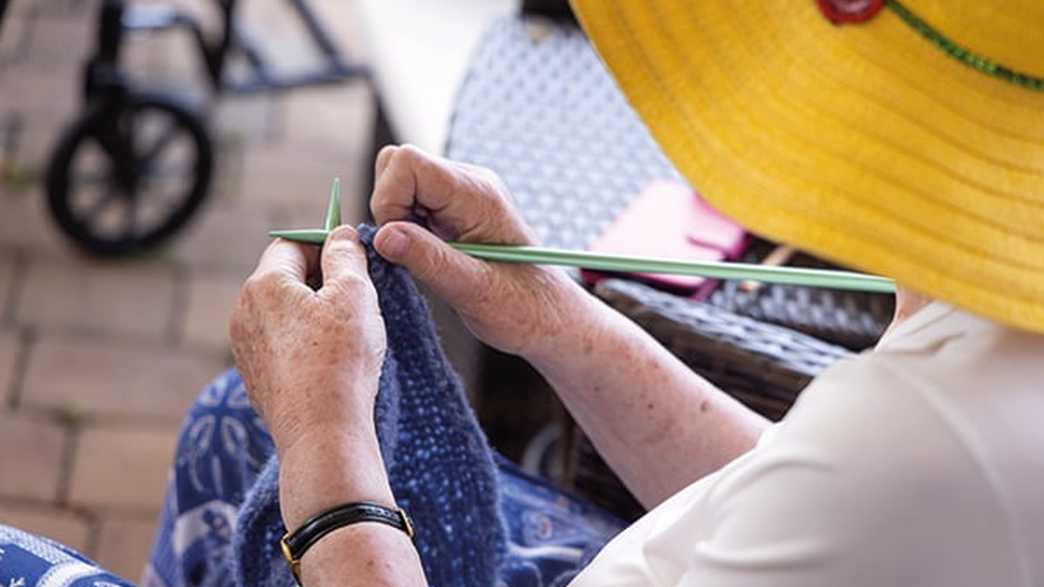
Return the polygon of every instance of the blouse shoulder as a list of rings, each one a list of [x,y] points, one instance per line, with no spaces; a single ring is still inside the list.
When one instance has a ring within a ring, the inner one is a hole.
[[[832,585],[943,584],[951,585],[1018,584],[1011,573],[1015,566],[1004,514],[983,471],[945,417],[886,359],[870,353],[836,364],[812,384],[769,442],[757,448],[742,465],[722,474],[707,494],[707,510],[717,512],[709,538],[697,546],[691,574],[702,578],[685,585]]]

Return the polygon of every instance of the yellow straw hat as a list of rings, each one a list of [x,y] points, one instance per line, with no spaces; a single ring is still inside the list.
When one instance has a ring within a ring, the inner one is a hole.
[[[573,0],[575,10],[590,38],[663,149],[689,181],[715,206],[756,232],[870,272],[884,274],[920,292],[1017,327],[1044,333],[1044,1],[1024,0]]]

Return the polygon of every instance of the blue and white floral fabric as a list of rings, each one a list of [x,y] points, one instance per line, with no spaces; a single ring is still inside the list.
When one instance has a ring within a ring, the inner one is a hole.
[[[4,587],[133,587],[133,584],[101,569],[84,556],[56,542],[0,524],[0,584]]]
[[[248,403],[241,379],[231,370],[214,380],[197,399],[182,429],[168,493],[162,512],[153,553],[141,583],[142,587],[213,587],[234,586],[232,540],[239,507],[273,449],[270,437]],[[532,477],[505,460],[498,458],[501,513],[508,529],[508,551],[502,563],[498,587],[541,587],[563,584],[614,534],[623,528],[621,522],[596,507],[562,493],[539,478]],[[0,587],[126,587],[134,584],[105,571],[84,556],[50,540],[0,525]]]

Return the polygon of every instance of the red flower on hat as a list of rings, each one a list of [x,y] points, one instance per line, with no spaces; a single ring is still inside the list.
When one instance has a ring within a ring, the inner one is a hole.
[[[884,6],[886,0],[816,0],[819,8],[826,18],[835,25],[863,22],[875,16]]]

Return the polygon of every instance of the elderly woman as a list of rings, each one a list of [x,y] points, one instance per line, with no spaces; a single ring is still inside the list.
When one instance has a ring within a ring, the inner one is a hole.
[[[1039,454],[1044,432],[1044,122],[1044,11],[1033,1],[823,0],[748,2],[659,0],[644,2],[576,1],[585,29],[674,164],[717,206],[757,232],[870,271],[895,277],[900,284],[895,322],[875,350],[832,367],[814,382],[782,424],[772,426],[684,367],[640,329],[594,300],[563,274],[550,268],[488,263],[462,255],[443,241],[529,244],[533,240],[502,185],[488,172],[402,147],[386,148],[378,157],[371,208],[380,227],[373,244],[380,256],[403,267],[456,309],[479,339],[525,358],[544,375],[613,469],[651,511],[612,540],[570,585],[684,586],[1044,585],[1044,461]],[[318,251],[284,241],[272,244],[243,290],[232,326],[236,362],[280,456],[279,493],[283,523],[292,533],[329,508],[366,502],[392,513],[395,505],[373,424],[374,400],[385,349],[383,324],[357,232],[343,226]],[[298,562],[303,585],[426,585],[421,563],[403,523],[377,514],[343,522],[308,545]],[[427,226],[407,221],[421,211]],[[307,285],[321,273],[321,288]]]

